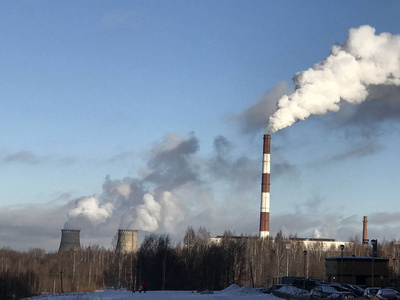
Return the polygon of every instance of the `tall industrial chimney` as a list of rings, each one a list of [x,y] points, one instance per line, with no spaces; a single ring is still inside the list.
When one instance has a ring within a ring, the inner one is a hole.
[[[261,193],[261,197],[260,220],[260,234],[260,238],[269,237],[269,232],[270,228],[269,223],[270,201],[270,148],[271,134],[264,134],[263,153],[263,161],[262,174]]]
[[[369,239],[368,241],[367,226],[367,216],[364,216],[363,219],[363,239],[362,241],[364,248],[367,248]]]
[[[138,247],[137,242],[137,230],[123,230],[119,229],[118,232],[117,251],[125,253],[129,253],[133,252],[133,253],[137,252]]]
[[[61,232],[61,240],[58,252],[65,251],[66,251],[70,249],[80,249],[80,230],[72,230],[62,229]]]

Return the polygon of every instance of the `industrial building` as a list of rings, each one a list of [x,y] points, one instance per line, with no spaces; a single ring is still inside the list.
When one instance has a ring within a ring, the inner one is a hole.
[[[364,286],[373,286],[386,287],[388,284],[388,277],[389,273],[388,264],[388,259],[379,257],[351,256],[345,256],[341,257],[329,257],[325,258],[325,266],[326,280],[329,282],[333,282],[353,284]]]

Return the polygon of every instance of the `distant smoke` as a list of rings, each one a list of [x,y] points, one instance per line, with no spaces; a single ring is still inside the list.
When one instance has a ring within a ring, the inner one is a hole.
[[[259,174],[254,170],[258,170],[258,161],[254,161],[243,155],[237,158],[233,158],[234,146],[226,137],[219,135],[214,140],[214,155],[207,163],[210,173],[212,174],[215,181],[220,181],[224,180],[229,182],[231,188],[237,192],[243,190],[243,186],[252,186],[259,178]]]
[[[366,100],[371,86],[378,85],[400,85],[400,36],[387,33],[375,34],[375,29],[366,25],[354,29],[350,29],[348,38],[343,46],[336,45],[332,47],[330,56],[306,71],[300,72],[295,75],[293,81],[296,87],[295,92],[289,95],[282,96],[277,103],[277,110],[269,119],[268,131],[275,132],[290,126],[297,121],[306,119],[311,115],[323,115],[329,111],[338,112],[342,100],[351,104],[358,104]]]
[[[316,229],[313,234],[313,238],[321,238],[322,236],[321,232],[317,229]]]
[[[198,176],[190,157],[198,151],[198,141],[192,134],[188,139],[176,134],[168,134],[162,142],[153,146],[146,170],[142,170],[143,175],[138,178],[127,177],[121,180],[113,180],[108,176],[103,185],[103,191],[99,196],[83,197],[76,200],[74,206],[68,213],[68,219],[65,225],[65,229],[82,229],[94,227],[115,220],[119,220],[121,229],[133,229],[147,231],[154,231],[161,227],[169,232],[173,231],[176,226],[185,219],[185,213],[180,195],[181,188],[190,183],[197,181]]]
[[[39,158],[33,153],[29,151],[20,151],[18,152],[4,157],[2,161],[5,163],[19,162],[22,163],[35,164],[39,162]]]

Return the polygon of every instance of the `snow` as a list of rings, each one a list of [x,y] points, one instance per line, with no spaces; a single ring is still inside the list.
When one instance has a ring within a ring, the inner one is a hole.
[[[111,290],[100,291],[91,293],[77,293],[44,295],[27,298],[24,299],[35,300],[117,300],[136,299],[157,300],[161,299],[172,300],[184,300],[189,299],[198,300],[219,299],[242,300],[262,298],[268,300],[277,300],[278,298],[272,295],[261,293],[256,289],[249,287],[240,287],[234,284],[221,291],[216,291],[211,294],[204,294],[192,291],[147,291],[147,293],[133,293],[129,291]]]

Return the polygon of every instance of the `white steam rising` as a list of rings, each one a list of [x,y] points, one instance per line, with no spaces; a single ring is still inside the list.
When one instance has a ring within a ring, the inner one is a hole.
[[[174,194],[168,191],[162,193],[162,196],[160,202],[164,212],[162,221],[167,231],[170,232],[181,222],[185,219],[185,211],[182,205],[184,201]]]
[[[90,197],[83,197],[76,200],[74,206],[67,214],[68,220],[65,225],[65,229],[74,229],[95,227],[103,223],[109,219],[112,215],[114,207],[111,203],[107,203],[103,205],[100,205],[97,196],[92,196]]]
[[[122,217],[121,222],[121,228],[133,228],[142,230],[147,231],[154,231],[158,229],[158,223],[160,222],[161,214],[161,205],[157,202],[155,200],[153,196],[149,194],[145,194],[143,200],[144,203],[139,205],[130,207],[127,211]]]
[[[120,229],[133,229],[152,232],[160,228],[168,232],[173,232],[176,226],[185,219],[186,215],[184,200],[188,198],[186,194],[187,186],[196,181],[198,176],[192,165],[191,156],[198,151],[198,140],[193,136],[185,138],[177,134],[168,134],[162,143],[154,145],[150,151],[151,155],[141,178],[133,178],[127,177],[121,180],[111,180],[108,176],[103,185],[103,191],[99,196],[83,197],[75,201],[74,207],[68,213],[68,219],[65,225],[65,229],[83,229],[95,227],[109,222],[114,224],[120,222]]]
[[[358,104],[366,100],[368,93],[368,87],[372,85],[400,85],[400,36],[387,33],[375,34],[375,29],[366,25],[354,29],[350,29],[348,38],[343,46],[334,45],[331,49],[331,53],[327,59],[316,64],[312,68],[296,74],[293,80],[296,87],[295,92],[288,96],[286,95],[280,98],[277,104],[277,110],[269,119],[268,132],[275,132],[290,126],[297,121],[306,119],[311,115],[322,115],[330,111],[337,112],[340,108],[340,102],[345,101],[351,104]]]

